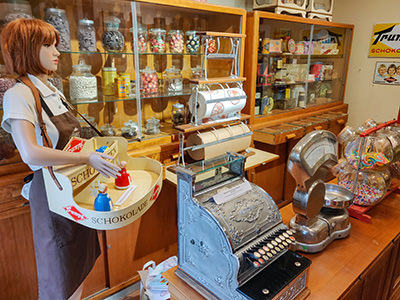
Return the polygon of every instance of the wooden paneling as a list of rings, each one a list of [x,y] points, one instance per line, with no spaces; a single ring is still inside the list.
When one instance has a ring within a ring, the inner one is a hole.
[[[392,269],[391,271],[392,276],[390,280],[390,284],[388,294],[389,294],[389,298],[387,299],[394,300],[400,299],[400,235],[398,235],[394,241],[394,245],[392,255],[392,260],[393,264],[391,265]]]

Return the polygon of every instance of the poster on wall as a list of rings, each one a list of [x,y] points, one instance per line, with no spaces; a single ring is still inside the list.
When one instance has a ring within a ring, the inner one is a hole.
[[[370,45],[369,53],[369,57],[400,57],[400,23],[388,23],[384,24],[375,24],[374,27]]]
[[[379,84],[394,85],[400,85],[400,62],[376,62],[374,76],[373,83]]]

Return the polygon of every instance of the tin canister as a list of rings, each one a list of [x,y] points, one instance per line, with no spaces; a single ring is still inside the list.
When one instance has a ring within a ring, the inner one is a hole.
[[[263,38],[262,41],[262,54],[268,54],[270,53],[269,49],[270,45],[270,38]]]
[[[115,95],[119,98],[126,98],[127,95],[126,90],[126,82],[125,78],[121,77],[117,77],[116,79],[115,77]]]
[[[102,69],[103,85],[103,95],[108,95],[106,96],[113,95],[114,95],[114,86],[115,78],[117,77],[116,68],[114,67],[105,67]]]
[[[125,88],[126,95],[129,95],[131,93],[130,84],[130,74],[128,73],[120,73],[119,76],[120,77],[124,78],[126,83],[126,90]]]

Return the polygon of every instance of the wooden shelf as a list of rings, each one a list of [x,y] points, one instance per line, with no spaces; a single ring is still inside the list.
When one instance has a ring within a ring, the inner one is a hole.
[[[214,127],[220,127],[228,124],[237,123],[241,121],[247,120],[251,117],[250,116],[242,113],[240,119],[231,119],[226,121],[212,122],[198,125],[190,124],[186,124],[174,127],[178,130],[185,133],[189,133],[198,131]]]

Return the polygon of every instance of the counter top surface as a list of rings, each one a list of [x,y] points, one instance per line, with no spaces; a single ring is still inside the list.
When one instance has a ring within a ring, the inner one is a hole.
[[[308,286],[311,291],[311,293],[307,300],[330,300],[337,299],[346,291],[390,243],[400,232],[400,194],[393,193],[385,199],[367,213],[372,217],[372,223],[368,224],[354,218],[350,218],[351,228],[350,236],[340,240],[335,240],[322,251],[318,253],[310,254],[302,254],[312,260],[312,264],[310,268]],[[165,277],[169,280],[175,295],[180,295],[179,299],[189,299],[193,300],[204,299],[174,274],[174,268],[165,273]],[[284,223],[287,224],[294,215],[291,203],[280,209]],[[185,294],[191,295],[191,298],[185,298]]]

